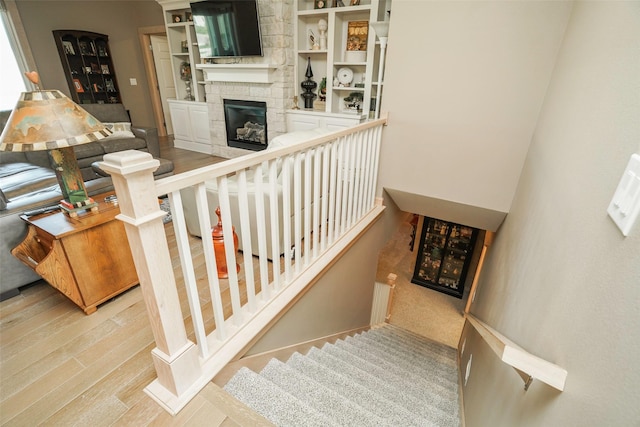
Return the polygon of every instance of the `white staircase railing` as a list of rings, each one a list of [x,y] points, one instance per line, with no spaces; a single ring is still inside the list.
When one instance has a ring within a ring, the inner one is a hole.
[[[209,382],[225,365],[235,357],[326,268],[337,255],[383,211],[375,199],[381,131],[387,119],[379,119],[289,147],[259,152],[213,165],[155,181],[152,174],[159,163],[147,153],[128,151],[106,155],[100,167],[112,175],[121,212],[118,218],[124,222],[156,343],[152,356],[158,378],[144,390],[170,413],[175,414]],[[234,268],[228,268],[229,278],[223,281],[227,287],[231,314],[224,315],[223,288],[217,272],[216,254],[211,241],[211,214],[218,206],[210,206],[212,192],[216,193],[221,213],[226,265],[235,266],[239,256],[234,247],[232,226],[239,231],[243,251],[242,280]],[[183,191],[193,191],[207,277],[196,277],[183,206]],[[182,275],[189,313],[183,313],[163,221],[165,214],[159,207],[158,197],[165,194],[169,197]],[[200,299],[203,292],[210,300],[213,320],[207,318]],[[194,340],[189,339],[184,319],[191,317]],[[296,247],[292,257],[287,249],[282,257],[278,257],[283,248]],[[239,213],[239,223],[232,224],[232,211]]]

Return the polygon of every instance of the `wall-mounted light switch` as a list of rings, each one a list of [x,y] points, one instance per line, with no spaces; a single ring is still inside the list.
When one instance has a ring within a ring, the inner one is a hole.
[[[130,85],[132,86],[136,86],[137,84],[137,79],[135,78],[130,78]]]
[[[640,154],[633,154],[626,168],[607,211],[609,215],[620,229],[624,236],[628,236],[634,222],[640,212]]]

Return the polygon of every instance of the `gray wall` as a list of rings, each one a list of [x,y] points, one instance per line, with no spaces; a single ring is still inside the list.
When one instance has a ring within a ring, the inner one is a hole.
[[[137,125],[155,127],[155,124],[137,29],[144,26],[164,25],[162,10],[159,4],[152,0],[127,1],[20,1],[16,3],[41,79],[43,89],[58,89],[69,96],[69,89],[65,79],[60,58],[51,31],[58,29],[69,29],[90,31],[108,35],[110,47],[113,56],[114,66],[124,105],[131,113],[133,123]],[[132,86],[129,82],[130,77],[137,79],[137,86]]]
[[[384,221],[380,218],[348,249],[339,258],[308,291],[255,345],[246,355],[255,354],[355,329],[368,326],[370,321],[378,253],[384,243]]]
[[[511,1],[441,1],[393,0],[384,86],[381,110],[390,112],[389,123],[384,134],[379,185],[387,190],[402,210],[460,222],[480,228],[495,230],[508,212],[543,100],[571,7],[571,2]]]
[[[640,337],[640,222],[625,239],[605,212],[630,156],[640,152],[640,2],[575,2],[510,212],[490,248],[472,312],[525,349],[566,369],[568,373],[565,391],[561,393],[535,380],[528,393],[523,391],[523,383],[514,371],[501,363],[474,334],[468,333],[462,364],[473,354],[471,373],[464,394],[467,426],[637,426],[640,415],[638,400]]]

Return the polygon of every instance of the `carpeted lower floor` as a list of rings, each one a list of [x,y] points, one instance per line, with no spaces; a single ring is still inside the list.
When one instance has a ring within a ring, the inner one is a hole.
[[[457,347],[464,323],[463,313],[468,295],[467,288],[463,300],[411,283],[417,253],[418,240],[413,251],[409,250],[411,227],[410,222],[412,214],[405,212],[406,218],[394,235],[380,253],[377,271],[376,280],[384,283],[389,273],[397,274],[396,286],[392,302],[390,323],[454,348]]]

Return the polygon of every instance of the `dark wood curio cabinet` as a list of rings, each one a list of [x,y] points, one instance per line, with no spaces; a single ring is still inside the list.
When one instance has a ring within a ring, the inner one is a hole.
[[[423,223],[415,268],[412,283],[427,287],[459,298],[463,297],[465,282],[478,232],[475,228],[431,218],[425,217]]]
[[[100,103],[121,103],[121,98],[109,47],[107,35],[84,31],[72,30],[54,30],[53,34],[60,57],[72,99],[77,103],[83,104]]]

